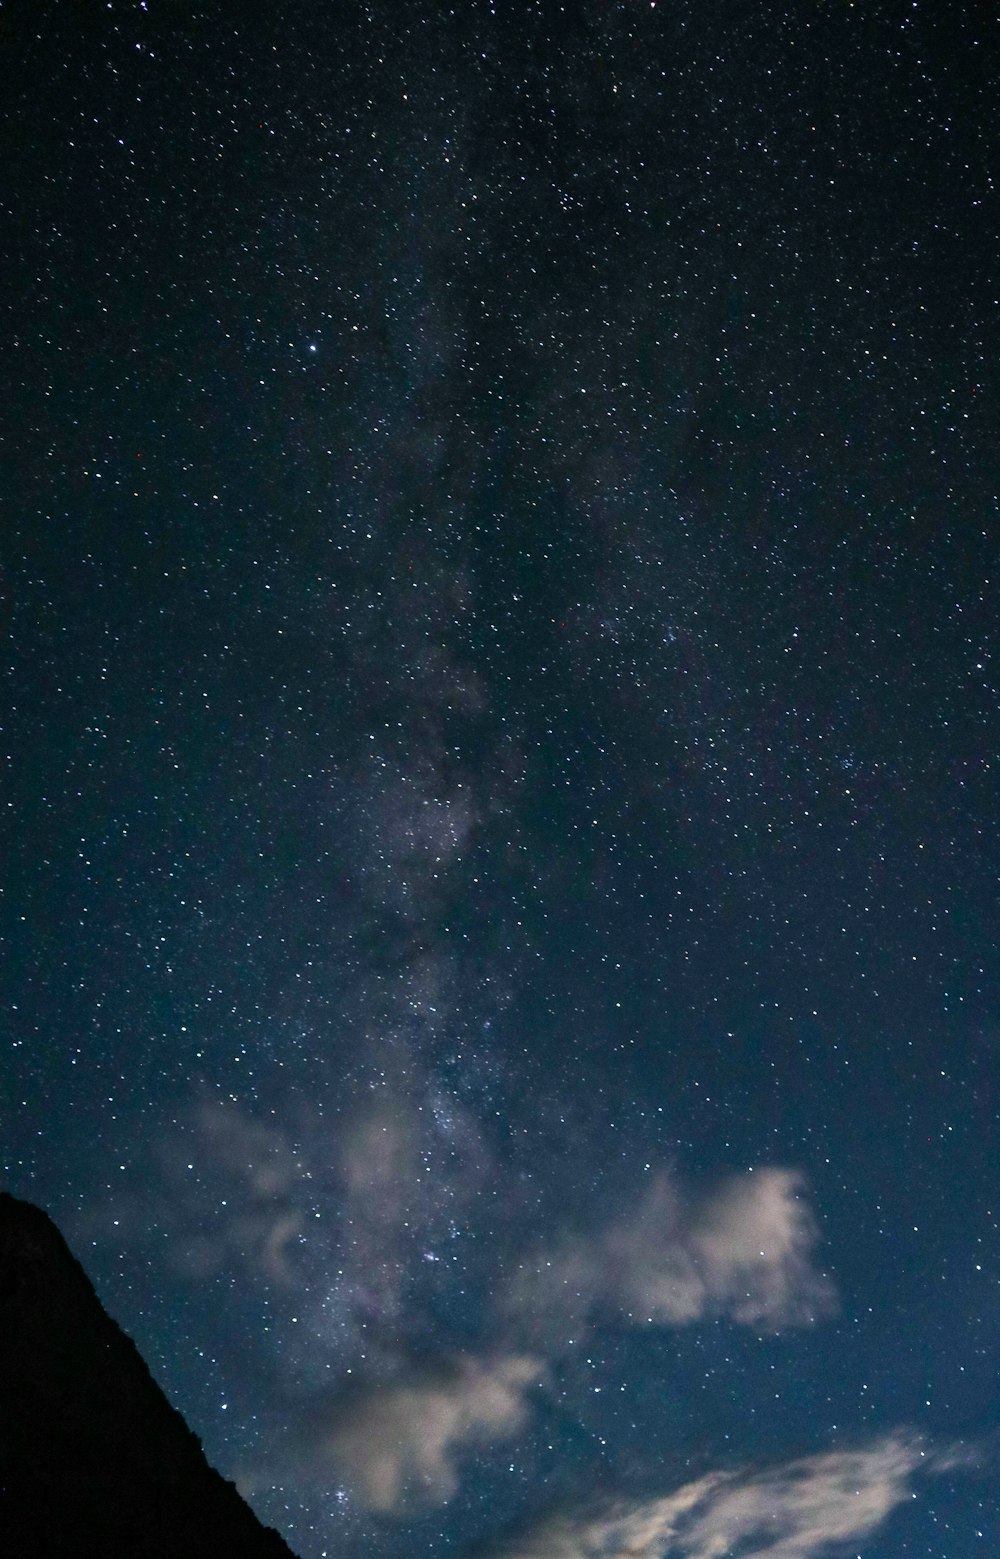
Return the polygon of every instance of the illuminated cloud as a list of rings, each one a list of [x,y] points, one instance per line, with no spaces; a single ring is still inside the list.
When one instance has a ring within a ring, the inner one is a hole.
[[[770,1330],[809,1323],[832,1310],[835,1301],[831,1283],[813,1264],[818,1232],[796,1172],[766,1168],[727,1180],[707,1194],[683,1196],[665,1175],[655,1180],[637,1209],[592,1234],[567,1236],[553,1246],[537,1249],[520,1263],[506,1294],[506,1307],[528,1325],[580,1320],[595,1310],[622,1314],[635,1324],[683,1325],[713,1316],[727,1316],[738,1323]]]
[[[308,1422],[299,1429],[296,1474],[316,1484],[343,1480],[363,1503],[380,1513],[397,1515],[448,1501],[458,1489],[460,1459],[471,1450],[511,1437],[528,1417],[527,1393],[543,1376],[541,1361],[521,1354],[482,1361],[459,1357],[437,1367],[411,1371],[385,1384],[343,1395],[325,1407],[312,1406]]]
[[[395,1517],[451,1499],[469,1454],[515,1436],[529,1424],[534,1394],[583,1321],[616,1318],[634,1325],[683,1326],[712,1316],[764,1330],[806,1324],[833,1308],[833,1288],[815,1265],[818,1232],[800,1180],[791,1170],[764,1169],[727,1179],[702,1192],[683,1188],[664,1174],[648,1180],[631,1208],[592,1230],[564,1235],[525,1250],[498,1278],[500,1298],[491,1348],[483,1358],[447,1354],[443,1363],[414,1369],[404,1339],[417,1334],[431,1294],[447,1274],[458,1209],[473,1202],[490,1155],[478,1120],[448,1096],[387,1089],[332,1121],[300,1109],[293,1131],[250,1115],[233,1102],[202,1101],[160,1151],[167,1180],[159,1223],[171,1230],[175,1261],[191,1276],[206,1278],[228,1269],[267,1284],[296,1317],[294,1333],[282,1352],[287,1470],[271,1467],[288,1486],[345,1487],[366,1507]],[[681,1511],[694,1532],[695,1486],[629,1515],[665,1533]],[[720,1478],[710,1483],[723,1512],[736,1508],[722,1488],[737,1490],[744,1509],[756,1485]],[[370,1384],[343,1370],[362,1351]],[[503,1245],[483,1253],[495,1276]],[[421,980],[429,1001],[435,996],[435,980]],[[331,1367],[342,1384],[330,1394]]]
[[[912,1493],[912,1476],[919,1469],[931,1471],[945,1463],[923,1451],[915,1438],[898,1431],[858,1449],[832,1451],[752,1472],[710,1474],[661,1498],[614,1502],[602,1508],[556,1514],[494,1553],[497,1559],[671,1559],[719,1559],[739,1553],[741,1559],[818,1559],[867,1540]]]

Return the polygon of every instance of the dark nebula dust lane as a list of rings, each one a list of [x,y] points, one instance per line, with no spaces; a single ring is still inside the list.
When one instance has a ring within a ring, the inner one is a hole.
[[[993,629],[997,491],[996,20],[981,7],[612,0],[244,6],[115,3],[0,7],[4,568],[9,617],[1,1126],[4,1188],[45,1206],[216,1465],[300,1556],[494,1555],[496,1559],[828,1559],[979,1558],[997,1545],[995,1374],[1000,1361]]]

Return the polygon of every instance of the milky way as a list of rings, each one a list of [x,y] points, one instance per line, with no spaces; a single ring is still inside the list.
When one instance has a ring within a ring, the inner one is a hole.
[[[531,1559],[983,1555],[997,1547],[995,1374],[1000,1355],[996,1081],[992,604],[997,479],[995,22],[924,5],[550,4],[178,5],[13,8],[4,26],[4,455],[10,612],[5,1049],[0,1091],[5,1183],[48,1207],[210,1457],[301,1556],[452,1554]]]

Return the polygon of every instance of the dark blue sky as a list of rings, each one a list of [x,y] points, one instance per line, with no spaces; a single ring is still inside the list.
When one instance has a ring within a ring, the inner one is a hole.
[[[5,1184],[48,1208],[210,1456],[304,1558],[499,1553],[509,1559],[983,1557],[998,1544],[994,1454],[1000,1350],[993,629],[997,486],[996,21],[983,6],[704,3],[204,5],[116,3],[1,8],[5,557],[10,607],[5,1054],[0,1089]]]

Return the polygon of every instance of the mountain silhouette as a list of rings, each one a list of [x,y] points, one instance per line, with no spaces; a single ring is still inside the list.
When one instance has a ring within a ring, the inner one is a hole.
[[[87,1276],[47,1214],[32,1204],[0,1191],[0,1554],[14,1559],[222,1559],[295,1559],[280,1535],[260,1523],[230,1483],[208,1465],[198,1439],[153,1380],[136,1347],[103,1308]]]

